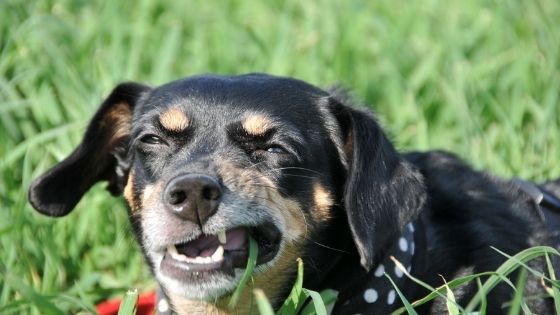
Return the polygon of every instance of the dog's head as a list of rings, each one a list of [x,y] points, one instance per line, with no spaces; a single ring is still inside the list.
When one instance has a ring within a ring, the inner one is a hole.
[[[318,258],[321,252],[336,255],[328,249],[348,239],[359,255],[361,264],[367,269],[372,267],[379,255],[398,234],[399,230],[417,214],[424,202],[424,190],[420,175],[400,157],[371,115],[348,105],[345,99],[297,80],[256,74],[232,77],[201,76],[180,80],[156,88],[130,83],[118,85],[94,116],[79,147],[68,157],[34,182],[29,191],[30,202],[38,211],[51,216],[67,215],[95,182],[107,180],[112,194],[123,194],[129,206],[131,221],[145,255],[158,281],[169,294],[191,299],[212,300],[227,295],[235,288],[248,260],[248,238],[252,237],[258,243],[258,256],[255,277],[257,284],[265,286],[273,299],[282,298],[295,272],[297,256],[313,262],[314,270],[330,265],[328,255]],[[338,231],[341,235],[333,235],[327,231]]]

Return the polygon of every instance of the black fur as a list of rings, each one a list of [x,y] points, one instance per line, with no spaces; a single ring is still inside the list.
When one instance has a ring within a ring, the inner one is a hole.
[[[401,154],[397,152],[372,115],[353,106],[344,94],[324,91],[298,80],[253,74],[233,77],[202,76],[176,81],[155,89],[132,83],[119,85],[104,102],[92,120],[79,147],[66,159],[33,182],[29,191],[29,201],[38,211],[51,216],[62,216],[69,213],[88,189],[97,181],[110,181],[109,190],[115,194],[122,192],[130,170],[134,171],[132,203],[140,203],[144,187],[167,181],[177,175],[192,172],[207,174],[228,185],[219,174],[217,161],[226,159],[241,170],[254,169],[277,185],[279,194],[302,205],[309,233],[299,244],[306,267],[305,286],[314,289],[334,288],[339,291],[341,301],[349,297],[353,289],[386,254],[387,248],[396,241],[405,225],[412,221],[418,222],[417,253],[414,258],[413,274],[434,287],[457,275],[494,270],[506,259],[490,247],[492,246],[512,255],[530,246],[556,244],[560,234],[555,215],[547,214],[549,225],[539,219],[537,206],[531,198],[511,182],[474,170],[454,155],[439,151]],[[178,133],[166,132],[157,122],[157,115],[172,105],[182,107],[192,119],[188,129]],[[272,118],[275,127],[266,134],[258,137],[245,134],[239,122],[248,113],[260,113]],[[512,289],[502,284],[492,291],[488,300],[488,314],[506,313],[502,306],[512,298]],[[323,218],[315,218],[316,205],[312,195],[314,185],[319,184],[327,189],[333,202]],[[122,118],[131,123],[130,129],[115,139],[113,108],[125,103],[132,117]],[[159,220],[165,220],[167,229],[161,233],[196,230],[192,224],[179,221],[163,211]],[[406,283],[402,289],[410,300],[421,298],[429,292],[413,283]],[[552,314],[551,302],[541,297],[529,303],[535,313]],[[418,309],[421,314],[443,314],[446,305],[437,300]],[[477,289],[475,285],[469,285],[456,292],[458,303],[467,303]],[[141,141],[146,133],[158,135],[166,144],[154,147]],[[529,294],[540,294],[544,291],[536,278],[530,278],[526,289]],[[276,275],[286,279],[285,286],[274,300],[283,300],[295,273]],[[144,241],[140,220],[153,220],[141,217],[133,221],[139,242]],[[560,196],[559,181],[543,185],[553,194]],[[282,147],[280,153],[267,153],[270,147]],[[543,271],[542,262],[536,261],[532,266]]]
[[[332,112],[340,124],[348,167],[348,171],[344,186],[344,203],[350,228],[359,253],[361,257],[361,263],[368,271],[372,268],[384,249],[394,242],[405,224],[416,218],[425,203],[427,197],[421,174],[398,154],[375,120],[369,113],[351,107],[338,102],[335,94],[332,104]]]
[[[29,200],[33,207],[44,214],[57,217],[67,215],[75,206],[92,185],[99,181],[109,181],[108,190],[115,195],[121,193],[125,182],[124,178],[128,172],[126,159],[128,142],[128,137],[113,140],[115,123],[108,115],[115,106],[120,103],[128,107],[131,115],[138,98],[150,88],[134,83],[123,83],[116,87],[110,95],[103,103],[91,121],[80,145],[70,156],[33,182],[29,190]],[[108,147],[111,142],[113,146]],[[130,119],[133,117],[123,118]]]

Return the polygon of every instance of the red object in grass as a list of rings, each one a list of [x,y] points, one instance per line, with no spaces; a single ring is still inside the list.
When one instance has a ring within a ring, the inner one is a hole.
[[[153,292],[146,293],[140,294],[139,298],[138,298],[136,315],[150,315],[155,314],[156,293]],[[100,303],[95,307],[99,315],[117,315],[121,302],[121,298],[118,298]]]

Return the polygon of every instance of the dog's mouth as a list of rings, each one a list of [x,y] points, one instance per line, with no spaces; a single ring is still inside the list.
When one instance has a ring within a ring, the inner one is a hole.
[[[195,239],[188,242],[175,244],[168,246],[160,266],[162,272],[176,279],[188,281],[193,279],[193,276],[200,277],[207,273],[222,272],[234,276],[234,268],[246,268],[249,256],[249,237],[253,238],[258,246],[257,266],[269,262],[277,255],[280,247],[281,233],[273,224],[267,223],[254,227],[239,227],[220,232],[214,235],[202,235]]]

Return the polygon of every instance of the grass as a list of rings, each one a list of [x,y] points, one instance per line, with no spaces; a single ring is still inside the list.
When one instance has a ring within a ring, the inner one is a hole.
[[[2,0],[0,6],[0,314],[50,314],[93,311],[94,303],[113,295],[122,295],[130,288],[148,289],[154,285],[132,238],[122,200],[109,198],[102,185],[95,186],[71,215],[56,221],[36,214],[26,202],[26,190],[31,180],[68,154],[78,142],[88,120],[104,96],[120,81],[135,80],[157,85],[187,75],[208,72],[231,74],[258,71],[294,76],[324,87],[338,82],[352,89],[358,98],[373,107],[400,150],[444,148],[458,153],[473,165],[503,176],[517,175],[534,180],[560,177],[560,103],[560,2],[553,0],[517,1],[482,0],[362,1],[182,1],[162,0],[120,1],[46,0],[42,1]]]

